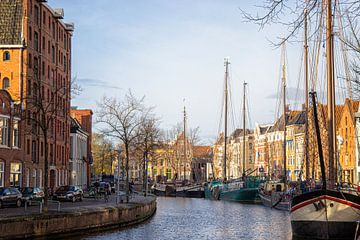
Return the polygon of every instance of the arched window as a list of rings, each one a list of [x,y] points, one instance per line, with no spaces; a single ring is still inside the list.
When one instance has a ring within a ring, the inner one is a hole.
[[[9,78],[4,78],[2,82],[2,89],[5,90],[9,88],[10,84]]]
[[[9,61],[10,59],[10,53],[7,51],[5,51],[3,55],[3,61]]]

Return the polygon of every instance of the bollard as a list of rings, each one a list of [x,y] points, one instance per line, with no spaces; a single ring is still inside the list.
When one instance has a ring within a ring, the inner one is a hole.
[[[24,205],[25,209],[25,213],[27,210],[28,201],[26,200],[24,204],[25,206]]]
[[[43,202],[40,202],[40,203],[39,207],[40,205],[39,212],[42,213],[43,211]]]

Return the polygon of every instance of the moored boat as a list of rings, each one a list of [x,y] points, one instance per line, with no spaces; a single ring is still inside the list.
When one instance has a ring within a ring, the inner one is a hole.
[[[267,181],[263,186],[259,188],[259,196],[263,205],[280,210],[290,211],[291,202],[293,195],[291,191],[285,192],[285,188],[284,183],[282,183],[274,181]]]
[[[236,180],[226,183],[219,181],[214,181],[209,184],[205,185],[205,198],[213,200],[217,200],[232,201],[248,203],[260,203],[261,201],[259,197],[258,190],[260,184],[264,182],[263,180],[258,177],[252,176],[248,176],[243,179]]]
[[[356,236],[360,218],[360,200],[359,195],[345,192],[338,190],[323,189],[306,193],[296,196],[292,199],[291,214],[291,223],[294,237],[311,237],[314,239],[357,239]]]

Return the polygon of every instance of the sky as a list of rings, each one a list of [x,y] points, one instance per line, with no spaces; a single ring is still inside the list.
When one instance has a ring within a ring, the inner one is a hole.
[[[274,122],[277,100],[281,50],[272,46],[270,40],[275,41],[287,32],[280,26],[272,25],[260,30],[258,25],[244,21],[239,8],[254,13],[259,10],[253,6],[263,1],[243,0],[229,0],[225,1],[213,0],[138,0],[134,1],[114,0],[48,0],[49,5],[54,8],[65,8],[65,22],[75,22],[75,28],[72,41],[72,73],[84,91],[72,101],[72,105],[81,108],[90,108],[96,112],[97,104],[104,95],[120,98],[130,89],[138,97],[145,96],[146,105],[155,106],[155,112],[161,120],[161,127],[167,129],[182,121],[184,103],[187,110],[188,127],[200,127],[200,135],[204,140],[213,139],[219,132],[219,125],[222,100],[224,76],[224,57],[230,57],[230,75],[232,98],[235,115],[234,127],[241,127],[240,121],[242,94],[242,85],[245,80],[248,84],[248,94],[250,127],[254,127],[255,122],[262,123]],[[287,47],[288,66],[289,86],[296,90],[301,50],[301,45],[291,44]]]

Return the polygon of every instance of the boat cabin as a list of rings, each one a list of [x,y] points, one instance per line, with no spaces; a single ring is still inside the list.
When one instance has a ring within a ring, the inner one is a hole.
[[[270,192],[284,192],[285,190],[285,185],[284,183],[276,182],[266,182],[264,188],[265,191]]]

